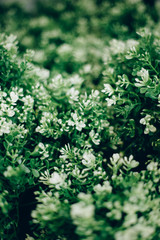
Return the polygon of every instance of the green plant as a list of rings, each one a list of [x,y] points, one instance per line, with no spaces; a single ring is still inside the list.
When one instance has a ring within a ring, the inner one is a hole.
[[[37,240],[73,240],[103,240],[107,239],[120,240],[156,240],[160,238],[159,189],[160,174],[159,159],[159,114],[160,100],[159,67],[160,47],[159,24],[154,23],[159,19],[154,6],[149,10],[141,0],[105,1],[101,0],[77,1],[47,1],[38,1],[33,11],[27,10],[24,2],[5,5],[1,4],[1,29],[10,35],[4,34],[0,35],[0,183],[0,239],[5,240]],[[16,34],[17,38],[13,35],[8,33]],[[145,30],[140,28],[146,26]]]

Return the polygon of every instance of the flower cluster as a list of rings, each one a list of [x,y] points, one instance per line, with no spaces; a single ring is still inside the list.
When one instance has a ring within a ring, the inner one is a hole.
[[[158,24],[154,23],[159,19],[156,13],[156,3],[148,8],[142,0],[105,1],[101,0],[53,1],[44,0],[34,1],[33,13],[29,7],[30,1],[18,3],[0,4],[3,10],[0,19],[0,28],[7,32],[16,32],[17,36],[1,34],[0,39],[0,155],[0,238],[4,240],[9,239],[44,240],[104,240],[108,239],[119,240],[125,239],[138,240],[155,240],[160,239],[160,214],[158,210],[160,205],[159,191],[160,171],[159,157],[160,149],[160,114],[159,110],[160,104],[159,62],[160,54]],[[141,29],[145,24],[147,29]]]

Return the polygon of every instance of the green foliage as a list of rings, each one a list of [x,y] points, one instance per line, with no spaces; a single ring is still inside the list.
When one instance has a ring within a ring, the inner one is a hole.
[[[160,238],[159,187],[160,176],[159,155],[160,149],[159,128],[160,86],[159,79],[160,75],[159,66],[160,50],[159,46],[160,40],[158,18],[156,5],[149,8],[141,0],[105,1],[101,0],[77,1],[41,1],[36,1],[33,9],[26,8],[25,2],[1,4],[1,28],[6,34],[0,34],[0,186],[0,240],[44,240],[76,240],[103,240],[107,239],[120,240],[156,240]]]
[[[136,30],[147,25],[151,29],[155,28],[155,23],[158,19],[157,9],[153,7],[148,8],[143,2],[142,0],[126,0],[120,1],[88,0],[87,2],[83,0],[73,1],[67,0],[59,1],[53,0],[41,1],[43,0],[25,2],[26,1],[14,1],[14,3],[0,5],[0,9],[2,13],[0,17],[0,29],[8,34],[12,33],[16,35],[20,44],[20,51],[23,52],[27,49],[34,49],[35,53],[33,59],[34,63],[51,70],[51,74],[53,77],[57,74],[62,73],[69,75],[77,73],[81,75],[84,78],[85,90],[89,88],[91,89],[101,81],[103,68],[103,49],[111,38],[125,39],[131,37],[136,37]],[[151,8],[155,14],[152,14]],[[155,19],[153,21],[153,15]]]
[[[125,147],[125,152],[131,154],[135,153],[140,155],[141,161],[145,161],[142,157],[145,153],[145,157],[150,153],[157,155],[159,151],[158,147],[156,147],[159,133],[159,98],[160,90],[158,65],[159,53],[159,38],[155,38],[152,34],[149,33],[143,34],[139,41],[135,42],[128,47],[128,41],[123,50],[115,51],[114,45],[111,45],[108,51],[110,60],[106,64],[106,69],[104,73],[105,77],[104,81],[108,83],[104,85],[105,89],[101,91],[107,95],[106,102],[108,106],[112,109],[113,114],[116,118],[117,132],[119,136],[122,140]],[[117,40],[116,44],[118,44]]]

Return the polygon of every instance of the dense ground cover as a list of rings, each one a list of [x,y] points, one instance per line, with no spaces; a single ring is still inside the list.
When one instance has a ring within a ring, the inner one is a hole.
[[[20,1],[2,2],[0,6],[0,28],[2,33],[0,37],[0,239],[5,240],[37,240],[69,240],[73,239],[98,240],[158,240],[160,236],[160,201],[159,192],[160,168],[159,163],[160,141],[160,120],[160,84],[159,79],[160,75],[159,66],[160,62],[159,7],[159,1],[124,0],[105,1],[101,0],[75,1],[64,0],[60,1],[31,1]]]

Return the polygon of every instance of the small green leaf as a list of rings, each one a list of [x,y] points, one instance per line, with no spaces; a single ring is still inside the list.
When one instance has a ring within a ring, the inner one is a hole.
[[[25,153],[25,157],[27,160],[30,156],[30,153],[31,152],[27,151]]]
[[[141,92],[142,94],[146,92],[147,90],[147,88],[141,88],[140,90],[140,94]]]
[[[7,142],[5,142],[7,141],[3,142],[3,144],[6,150],[7,150],[8,146]]]
[[[40,174],[39,173],[36,169],[32,169],[32,173],[34,176],[34,177],[38,178]]]
[[[8,135],[7,137],[7,141],[12,143],[14,139],[12,135]]]
[[[23,164],[20,165],[20,166],[22,170],[26,173],[30,173],[30,169]]]

